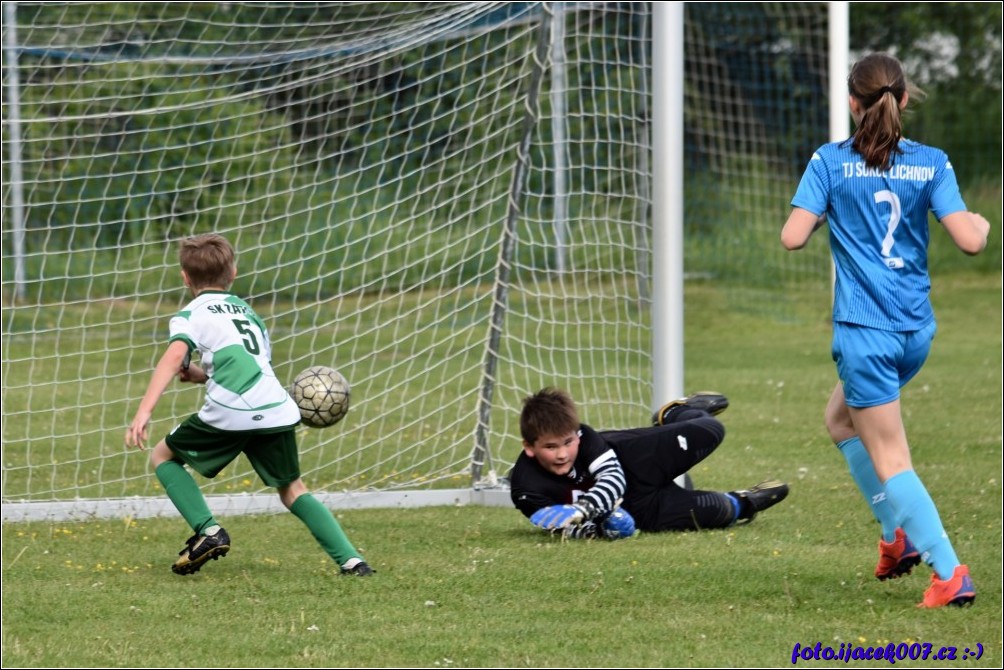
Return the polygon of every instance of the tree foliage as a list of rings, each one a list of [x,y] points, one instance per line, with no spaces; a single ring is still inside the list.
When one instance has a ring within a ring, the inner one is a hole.
[[[506,38],[488,31],[464,49],[404,49],[381,62],[331,68],[326,63],[344,35],[365,36],[436,15],[435,3],[315,3],[19,3],[21,43],[47,46],[22,52],[25,180],[35,187],[26,199],[29,225],[42,232],[38,241],[60,240],[68,247],[111,246],[153,235],[166,238],[201,228],[225,226],[233,216],[269,218],[263,210],[283,211],[295,163],[330,172],[389,163],[414,175],[413,191],[433,193],[423,181],[456,178],[458,191],[475,187],[461,159],[476,134],[492,156],[518,141],[499,109],[517,110],[529,61],[516,55],[532,49],[525,36],[505,49],[492,41]],[[904,60],[910,74],[930,94],[907,122],[909,136],[944,149],[953,157],[962,184],[981,178],[1001,179],[1001,3],[852,3],[850,21],[853,52],[888,50]],[[717,61],[768,132],[799,163],[818,141],[798,129],[825,126],[825,72],[808,70],[800,41],[774,3],[688,3],[688,15],[716,46]],[[615,85],[644,75],[640,27],[614,3],[581,11],[592,16],[598,46],[616,50],[569,73],[570,86],[588,88],[601,79],[590,96],[572,96],[569,132],[587,140],[575,146],[583,189],[601,193],[617,148],[647,135],[644,107],[622,97],[645,87]],[[482,96],[483,81],[467,77],[472,70],[497,74],[496,96]],[[189,55],[207,59],[205,66],[163,64]],[[274,57],[295,46],[299,65]],[[788,92],[786,110],[773,103],[778,89]],[[525,11],[527,3],[506,3],[505,11]],[[541,146],[550,140],[545,127],[537,131]],[[618,37],[635,48],[610,47]],[[533,192],[547,193],[548,183],[534,184]],[[312,75],[300,80],[304,58]],[[700,116],[689,115],[688,124],[706,123]]]
[[[916,139],[945,149],[951,157],[963,183],[980,178],[1001,178],[1002,76],[1002,3],[962,2],[890,3],[852,3],[850,15],[850,47],[857,53],[888,51],[902,61],[911,79],[926,91],[927,98],[907,120],[907,133]]]
[[[55,241],[68,248],[112,246],[149,237],[159,239],[225,225],[230,207],[246,207],[246,193],[270,194],[281,200],[289,176],[279,168],[290,159],[284,154],[286,130],[269,122],[260,102],[250,99],[229,99],[234,89],[216,85],[197,86],[205,77],[181,77],[176,73],[154,70],[154,66],[144,61],[126,61],[85,68],[49,68],[34,73],[35,85],[26,88],[22,100],[26,120],[23,155],[25,180],[34,186],[26,199],[29,227],[41,233],[29,236],[29,242]]]

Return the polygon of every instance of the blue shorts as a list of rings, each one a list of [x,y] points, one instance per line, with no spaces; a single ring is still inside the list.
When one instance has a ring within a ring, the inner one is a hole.
[[[837,321],[833,327],[832,354],[843,389],[847,405],[856,408],[873,407],[891,402],[899,398],[899,392],[920,370],[927,358],[936,332],[936,322],[932,322],[918,331],[900,332],[880,330]]]

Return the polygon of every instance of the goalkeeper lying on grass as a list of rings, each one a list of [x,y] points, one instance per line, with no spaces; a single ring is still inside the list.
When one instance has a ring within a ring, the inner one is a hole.
[[[652,427],[600,432],[580,423],[573,399],[563,390],[546,388],[524,400],[520,421],[523,450],[509,474],[512,502],[535,526],[571,537],[619,539],[633,535],[636,528],[647,532],[696,530],[726,527],[753,519],[756,514],[782,501],[788,495],[788,485],[774,479],[748,489],[725,492],[690,490],[673,481],[712,453],[724,438],[724,426],[714,417],[729,406],[726,397],[716,393],[699,393],[667,404],[654,414]]]

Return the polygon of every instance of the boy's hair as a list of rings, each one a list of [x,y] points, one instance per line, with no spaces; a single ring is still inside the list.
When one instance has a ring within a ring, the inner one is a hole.
[[[579,429],[580,423],[575,404],[567,392],[559,389],[547,387],[524,399],[520,419],[520,428],[522,439],[531,445],[542,435],[550,435],[561,436]]]
[[[226,239],[219,234],[209,233],[187,238],[181,242],[179,257],[181,267],[186,273],[193,288],[216,287],[228,288],[232,280],[236,261],[234,249]]]

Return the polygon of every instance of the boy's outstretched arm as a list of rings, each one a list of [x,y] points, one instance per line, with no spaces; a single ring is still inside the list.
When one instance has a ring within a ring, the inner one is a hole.
[[[127,446],[143,448],[148,438],[148,429],[152,414],[161,396],[173,378],[179,374],[182,368],[182,364],[189,350],[187,343],[180,341],[171,342],[155,368],[145,394],[131,424],[126,431],[125,442]]]
[[[538,510],[529,518],[533,524],[546,530],[562,530],[567,537],[590,537],[603,534],[603,530],[596,520],[607,520],[620,504],[626,491],[626,475],[612,448],[590,464],[589,469],[595,480],[593,486],[583,495],[579,496],[572,505],[552,505]]]

